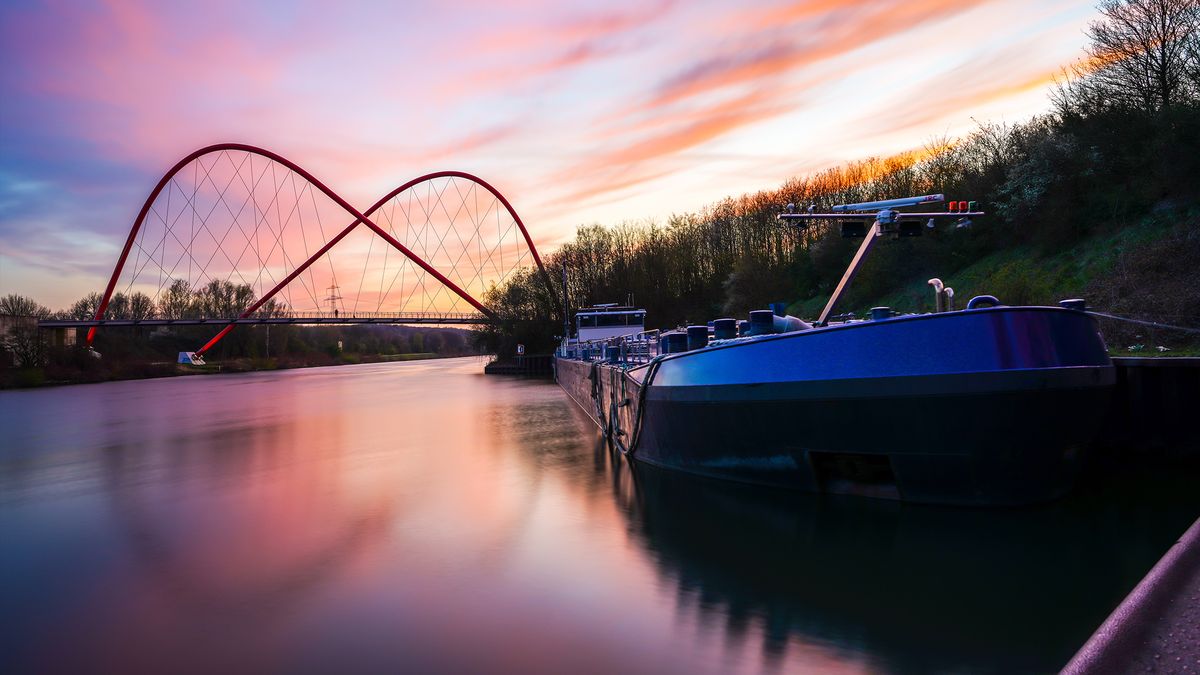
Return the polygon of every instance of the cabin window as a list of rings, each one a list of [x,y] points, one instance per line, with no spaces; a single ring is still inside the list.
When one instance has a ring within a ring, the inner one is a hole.
[[[629,326],[644,326],[644,314],[624,313],[609,313],[585,315],[577,315],[577,327],[582,328]]]

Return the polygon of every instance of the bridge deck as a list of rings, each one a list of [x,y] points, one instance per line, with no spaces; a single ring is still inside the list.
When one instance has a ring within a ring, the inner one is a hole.
[[[164,318],[84,320],[75,319],[51,320],[39,320],[38,327],[48,329],[56,328],[89,327],[184,326],[195,325],[224,326],[229,324],[246,325],[320,325],[367,324],[392,325],[399,324],[438,324],[475,325],[488,323],[489,319],[481,314],[467,313],[410,313],[406,314],[352,313],[296,313],[281,317],[214,317]]]

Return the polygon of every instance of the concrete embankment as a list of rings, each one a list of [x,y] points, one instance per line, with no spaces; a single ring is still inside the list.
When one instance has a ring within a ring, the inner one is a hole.
[[[1065,667],[1063,673],[1071,675],[1147,672],[1188,673],[1200,672],[1200,520],[1197,520],[1116,609]]]
[[[544,354],[542,355],[525,355],[517,356],[511,360],[496,360],[489,363],[485,366],[485,374],[498,375],[519,375],[548,376],[552,374],[552,355]]]
[[[1200,520],[1196,520],[1090,638],[1062,671],[1071,675],[1144,672],[1200,673]],[[1200,423],[1194,417],[1200,401],[1200,358],[1113,358],[1118,373],[1113,413],[1105,436],[1111,445],[1129,448],[1136,455],[1159,454],[1175,459],[1200,456]]]
[[[1109,425],[1102,437],[1111,443],[1143,451],[1162,452],[1172,455],[1200,455],[1200,421],[1194,417],[1200,403],[1200,357],[1115,357],[1113,361],[1117,374],[1113,414],[1108,417]]]

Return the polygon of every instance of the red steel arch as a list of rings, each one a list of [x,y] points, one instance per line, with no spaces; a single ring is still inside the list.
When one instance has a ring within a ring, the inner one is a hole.
[[[540,270],[546,272],[543,264],[531,238],[522,220],[508,200],[493,186],[481,178],[469,173],[451,170],[445,170],[426,174],[413,179],[399,186],[380,199],[372,207],[363,213],[368,216],[372,214],[394,197],[421,183],[439,178],[450,177],[464,178],[479,185],[487,190],[498,199],[512,217],[519,228]]]
[[[286,167],[320,190],[327,197],[356,219],[332,238],[275,286],[243,311],[239,318],[247,318],[352,231],[360,224],[365,224],[388,243],[488,318],[494,320],[498,317],[492,311],[373,222],[370,216],[390,200],[406,190],[427,181],[446,177],[466,179],[486,189],[503,205],[518,227],[548,287],[554,289],[526,226],[507,198],[488,182],[472,174],[449,170],[424,174],[399,186],[380,199],[365,212],[360,212],[321,181],[294,162],[272,151],[252,145],[237,143],[220,143],[198,149],[177,162],[160,180],[147,198],[134,222],[97,310],[95,320],[102,319],[136,238],[152,206],[168,183],[184,168],[204,155],[224,151],[241,151],[261,156]],[[196,353],[203,354],[218,342],[234,328],[235,324],[229,323]],[[91,344],[95,336],[96,326],[88,330],[87,343]]]

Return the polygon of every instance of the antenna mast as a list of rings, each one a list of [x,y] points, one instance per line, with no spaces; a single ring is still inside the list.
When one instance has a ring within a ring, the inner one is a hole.
[[[561,284],[563,315],[563,336],[564,344],[566,344],[570,337],[570,318],[568,298],[567,271],[566,263],[564,260],[562,268]]]
[[[937,218],[956,218],[955,228],[970,227],[972,217],[986,215],[977,209],[974,201],[950,201],[944,211],[922,212],[900,212],[897,208],[947,202],[943,194],[921,196],[833,206],[831,213],[815,213],[815,207],[810,206],[804,213],[796,213],[795,204],[788,204],[785,213],[778,215],[779,219],[786,222],[796,222],[803,227],[811,221],[829,220],[842,222],[842,236],[847,237],[865,237],[818,319],[817,326],[826,326],[833,310],[865,259],[876,239],[886,236],[920,236],[922,229],[920,221],[926,220],[925,228],[932,229]],[[869,227],[865,226],[866,221],[872,223]]]

